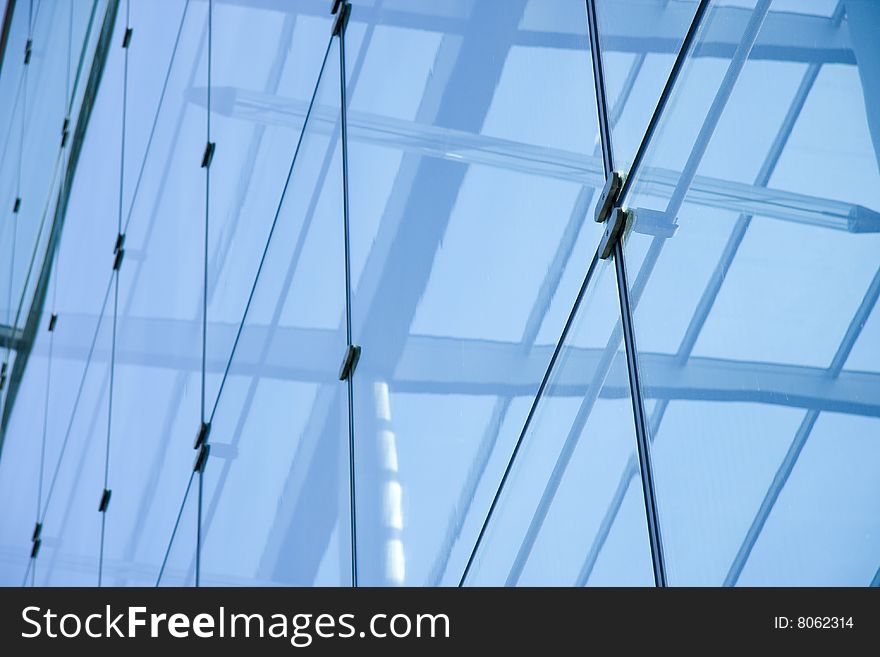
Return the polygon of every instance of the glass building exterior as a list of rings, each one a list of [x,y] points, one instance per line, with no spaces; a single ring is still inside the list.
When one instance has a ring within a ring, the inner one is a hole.
[[[0,307],[2,350],[0,438],[0,583],[7,585],[522,585],[879,585],[880,562],[880,2],[867,0],[101,0],[7,0],[0,49]]]

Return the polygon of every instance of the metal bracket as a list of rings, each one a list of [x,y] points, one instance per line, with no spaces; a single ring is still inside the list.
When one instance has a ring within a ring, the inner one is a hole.
[[[113,251],[114,254],[120,251],[124,245],[125,240],[125,236],[123,233],[119,233],[117,236]]]
[[[56,326],[58,317],[57,313],[53,313],[50,317],[49,323],[48,326],[48,330],[49,332],[53,332]]]
[[[214,155],[215,147],[215,142],[208,142],[206,145],[201,164],[201,168],[209,168]]]
[[[332,36],[340,36],[344,33],[347,23],[351,8],[351,4],[348,2],[343,2],[338,9],[332,31]]]
[[[39,538],[35,540],[34,539],[30,557],[33,559],[37,557],[41,545],[41,541]]]
[[[131,27],[127,27],[125,32],[122,43],[122,48],[127,49],[130,43],[133,31]]]
[[[193,471],[199,473],[204,472],[205,467],[210,451],[210,445],[206,443],[203,443],[193,465]]]
[[[17,197],[14,202],[13,209],[13,214],[15,214],[19,213],[21,205],[21,198]]]
[[[342,0],[332,0],[332,4],[330,12],[332,14],[336,14],[341,4]]]
[[[355,369],[359,359],[361,351],[361,347],[356,345],[348,345],[339,373],[339,380],[341,381],[349,379],[353,373]]]
[[[99,505],[99,512],[104,513],[106,512],[108,507],[111,495],[111,490],[107,489],[103,489],[102,496]]]
[[[658,237],[669,238],[673,237],[677,230],[678,226],[674,220],[674,216],[671,220],[666,212],[648,209],[638,208],[629,210],[633,216],[633,232]]]
[[[124,256],[125,250],[121,248],[116,250],[115,255],[113,266],[113,271],[118,271],[121,266]]]
[[[613,171],[606,181],[605,185],[597,202],[594,219],[598,224],[606,221],[617,201],[622,185],[622,177],[619,172]]]
[[[604,260],[610,257],[615,246],[621,237],[629,217],[629,212],[619,207],[615,207],[612,212],[606,224],[605,230],[599,245],[599,257]]]
[[[4,388],[7,376],[8,363],[4,361],[0,367],[0,391]]]
[[[210,432],[211,424],[210,422],[202,422],[198,433],[194,443],[193,448],[196,449],[200,448],[202,445],[206,443],[208,436]]]
[[[38,521],[35,525],[32,536],[32,541],[36,541],[40,538],[42,527],[42,523]]]
[[[25,47],[24,65],[28,65],[30,61],[32,52],[32,47],[33,43],[32,39],[27,39]]]

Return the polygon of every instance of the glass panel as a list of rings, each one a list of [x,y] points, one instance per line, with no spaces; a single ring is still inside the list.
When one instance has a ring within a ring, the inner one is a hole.
[[[625,355],[622,348],[615,270],[610,260],[598,262],[565,342],[521,445],[467,579],[467,585],[654,585],[641,481],[635,447],[636,443]]]
[[[593,188],[604,181],[596,149],[596,114],[583,6],[554,4],[558,19],[577,28],[577,48],[519,42],[537,8],[527,2],[505,2],[503,13],[492,3],[455,3],[461,21],[426,17],[424,3],[408,0],[395,3],[402,14],[373,12],[356,3],[346,35],[349,106],[349,168],[351,179],[351,256],[354,341],[364,348],[354,379],[359,583],[364,585],[457,583],[487,507],[477,489],[497,487],[495,457],[505,462],[529,407],[512,400],[534,396],[572,304],[602,227],[592,221]],[[401,19],[418,15],[419,30]]]
[[[225,382],[212,418],[211,457],[206,471],[202,516],[203,541],[200,580],[205,585],[347,585],[351,583],[348,393],[346,384],[338,380],[339,366],[346,349],[342,169],[340,122],[340,41],[334,38],[329,47],[315,98],[292,169],[290,183],[283,198]]]
[[[156,100],[139,110],[135,104],[126,124],[142,136],[143,122],[151,125],[144,165],[125,225],[125,255],[119,274],[114,401],[112,422],[111,467],[113,499],[107,518],[104,559],[114,567],[108,569],[107,585],[154,585],[180,507],[181,491],[191,474],[194,455],[192,445],[200,425],[204,224],[205,220],[205,170],[200,166],[205,147],[206,113],[204,107],[190,101],[193,87],[204,86],[207,76],[207,3],[186,4],[179,40],[170,43],[175,54],[154,130],[152,124]],[[149,65],[151,49],[167,46],[170,40],[162,38],[155,43],[133,22],[132,48],[137,42],[145,50],[129,73],[129,88],[137,87],[139,67]],[[167,60],[168,53],[157,49],[158,61]],[[156,25],[145,21],[145,30]],[[146,77],[154,83],[158,76]]]
[[[99,321],[90,360],[78,391],[75,412],[61,442],[57,458],[46,466],[42,539],[43,543],[36,564],[36,586],[97,586],[103,516],[98,510],[102,495],[107,442],[108,400],[112,338],[112,303],[108,303]],[[53,370],[52,391],[56,383]]]
[[[255,6],[219,3],[213,9],[212,28],[213,39],[211,139],[218,145],[211,166],[208,295],[208,368],[212,375],[207,382],[206,399],[213,404],[253,282],[275,213],[281,197],[331,31],[331,14],[316,17],[297,13],[311,3],[276,0]],[[203,105],[206,101],[204,88],[194,88],[192,102]]]
[[[855,63],[821,63],[835,24],[819,16],[826,29],[810,44],[815,62],[784,61],[797,55],[790,48],[765,57],[765,44],[800,29],[804,16],[783,12],[785,4],[747,2],[748,20],[734,21],[723,6],[709,8],[696,48],[721,31],[742,44],[726,56],[690,57],[626,202],[636,213],[635,232],[645,220],[667,228],[653,236],[632,232],[627,243],[644,393],[656,401],[648,423],[655,442],[655,480],[671,584],[868,584],[876,571],[880,537],[878,476],[860,467],[875,456],[870,443],[878,440],[876,369],[864,354],[877,351],[877,334],[866,327],[880,289],[877,207],[880,183],[871,127],[875,117],[873,77],[863,73],[876,65],[876,48],[864,45],[852,30]],[[858,15],[858,25],[880,26],[880,10]],[[876,5],[856,2],[852,12]]]
[[[596,0],[597,21],[614,155],[614,165],[617,170],[628,171],[668,78],[672,67],[698,6],[694,0]]]

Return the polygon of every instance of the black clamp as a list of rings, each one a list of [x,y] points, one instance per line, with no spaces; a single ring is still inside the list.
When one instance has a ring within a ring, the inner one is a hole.
[[[193,471],[197,473],[203,473],[204,471],[207,460],[210,453],[210,445],[206,443],[203,443],[195,460],[193,467]]]
[[[63,149],[66,145],[68,139],[69,133],[69,128],[70,120],[66,117],[63,122],[61,142],[61,148]]]
[[[341,3],[334,3],[334,7],[332,11],[336,14],[336,19],[334,22],[331,35],[334,36],[340,36],[344,33],[348,20],[351,9],[351,4],[348,2],[343,2]]]
[[[28,65],[30,62],[32,51],[32,47],[33,43],[32,39],[28,38],[25,45],[24,65]]]
[[[117,271],[120,269],[124,256],[125,251],[122,247],[115,250],[115,256],[113,264],[113,271]]]
[[[58,317],[57,313],[52,313],[49,320],[48,329],[49,332],[53,332],[55,329],[57,323]]]
[[[125,31],[122,43],[122,48],[127,49],[131,41],[132,33],[133,31],[131,27],[127,27]]]
[[[615,246],[622,236],[629,217],[629,212],[619,207],[619,199],[623,184],[623,179],[620,173],[612,171],[608,177],[596,205],[594,220],[598,223],[606,223],[605,230],[599,245],[599,258],[604,259],[610,258]]]
[[[207,142],[203,156],[201,164],[201,168],[209,168],[214,155],[215,147],[215,142]]]
[[[360,346],[350,344],[347,347],[339,373],[339,380],[342,381],[349,379],[354,372],[360,356],[361,350]]]
[[[608,178],[597,202],[594,219],[598,223],[604,222],[608,217],[616,204],[622,185],[622,175],[614,170]]]
[[[609,219],[607,220],[605,229],[599,247],[599,255],[600,259],[608,259],[613,252],[615,246],[620,239],[630,215],[628,211],[616,206],[613,210]]]
[[[8,363],[4,361],[0,367],[0,390],[4,389],[7,376]]]
[[[41,539],[42,523],[38,521],[35,525],[32,535],[32,543],[31,558],[35,558],[38,554],[41,544]]]
[[[14,200],[13,209],[13,214],[15,214],[19,213],[21,206],[21,199],[22,198],[18,197]]]
[[[202,422],[198,433],[193,446],[194,449],[199,449],[202,445],[206,443],[210,432],[211,424],[210,422]]]
[[[102,493],[99,505],[98,511],[101,513],[105,513],[109,505],[110,500],[111,496],[111,490],[105,488]]]

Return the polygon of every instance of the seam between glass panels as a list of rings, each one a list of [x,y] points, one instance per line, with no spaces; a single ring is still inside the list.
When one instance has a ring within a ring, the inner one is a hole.
[[[210,189],[211,155],[209,155],[205,171],[205,204],[204,227],[202,311],[202,328],[200,380],[200,426],[205,426],[206,410],[206,369],[207,335],[208,281],[209,240],[210,220]],[[206,153],[214,154],[211,139],[211,112],[213,17],[213,0],[208,0],[207,67],[206,140]],[[198,485],[195,556],[195,587],[200,587],[201,550],[202,538],[202,514],[204,469],[204,465],[198,470]],[[205,449],[210,439],[209,434],[205,434],[205,444],[200,449]]]
[[[115,268],[112,273],[113,296],[113,315],[111,331],[111,356],[109,370],[109,378],[106,440],[102,500],[99,510],[102,515],[98,572],[98,587],[102,586],[107,510],[105,498],[109,490],[113,408],[113,401],[115,385],[115,370],[119,291],[119,269]],[[127,123],[127,104],[128,84],[129,48],[124,45],[125,51],[124,56],[120,148],[119,183],[117,213],[117,235],[121,235],[124,188],[126,129]],[[130,0],[126,0],[125,33],[130,29]],[[117,250],[124,248],[117,236]]]
[[[350,217],[348,183],[347,114],[345,44],[346,25],[349,17],[343,14],[339,36],[340,94],[343,203],[345,299],[345,314],[347,349],[353,344],[352,327],[352,307],[350,253]],[[351,561],[351,587],[358,587],[357,570],[357,555],[355,465],[354,457],[355,435],[353,401],[353,382],[354,372],[352,370],[346,382],[348,426],[350,525]],[[351,6],[343,4],[338,11],[351,12]]]

